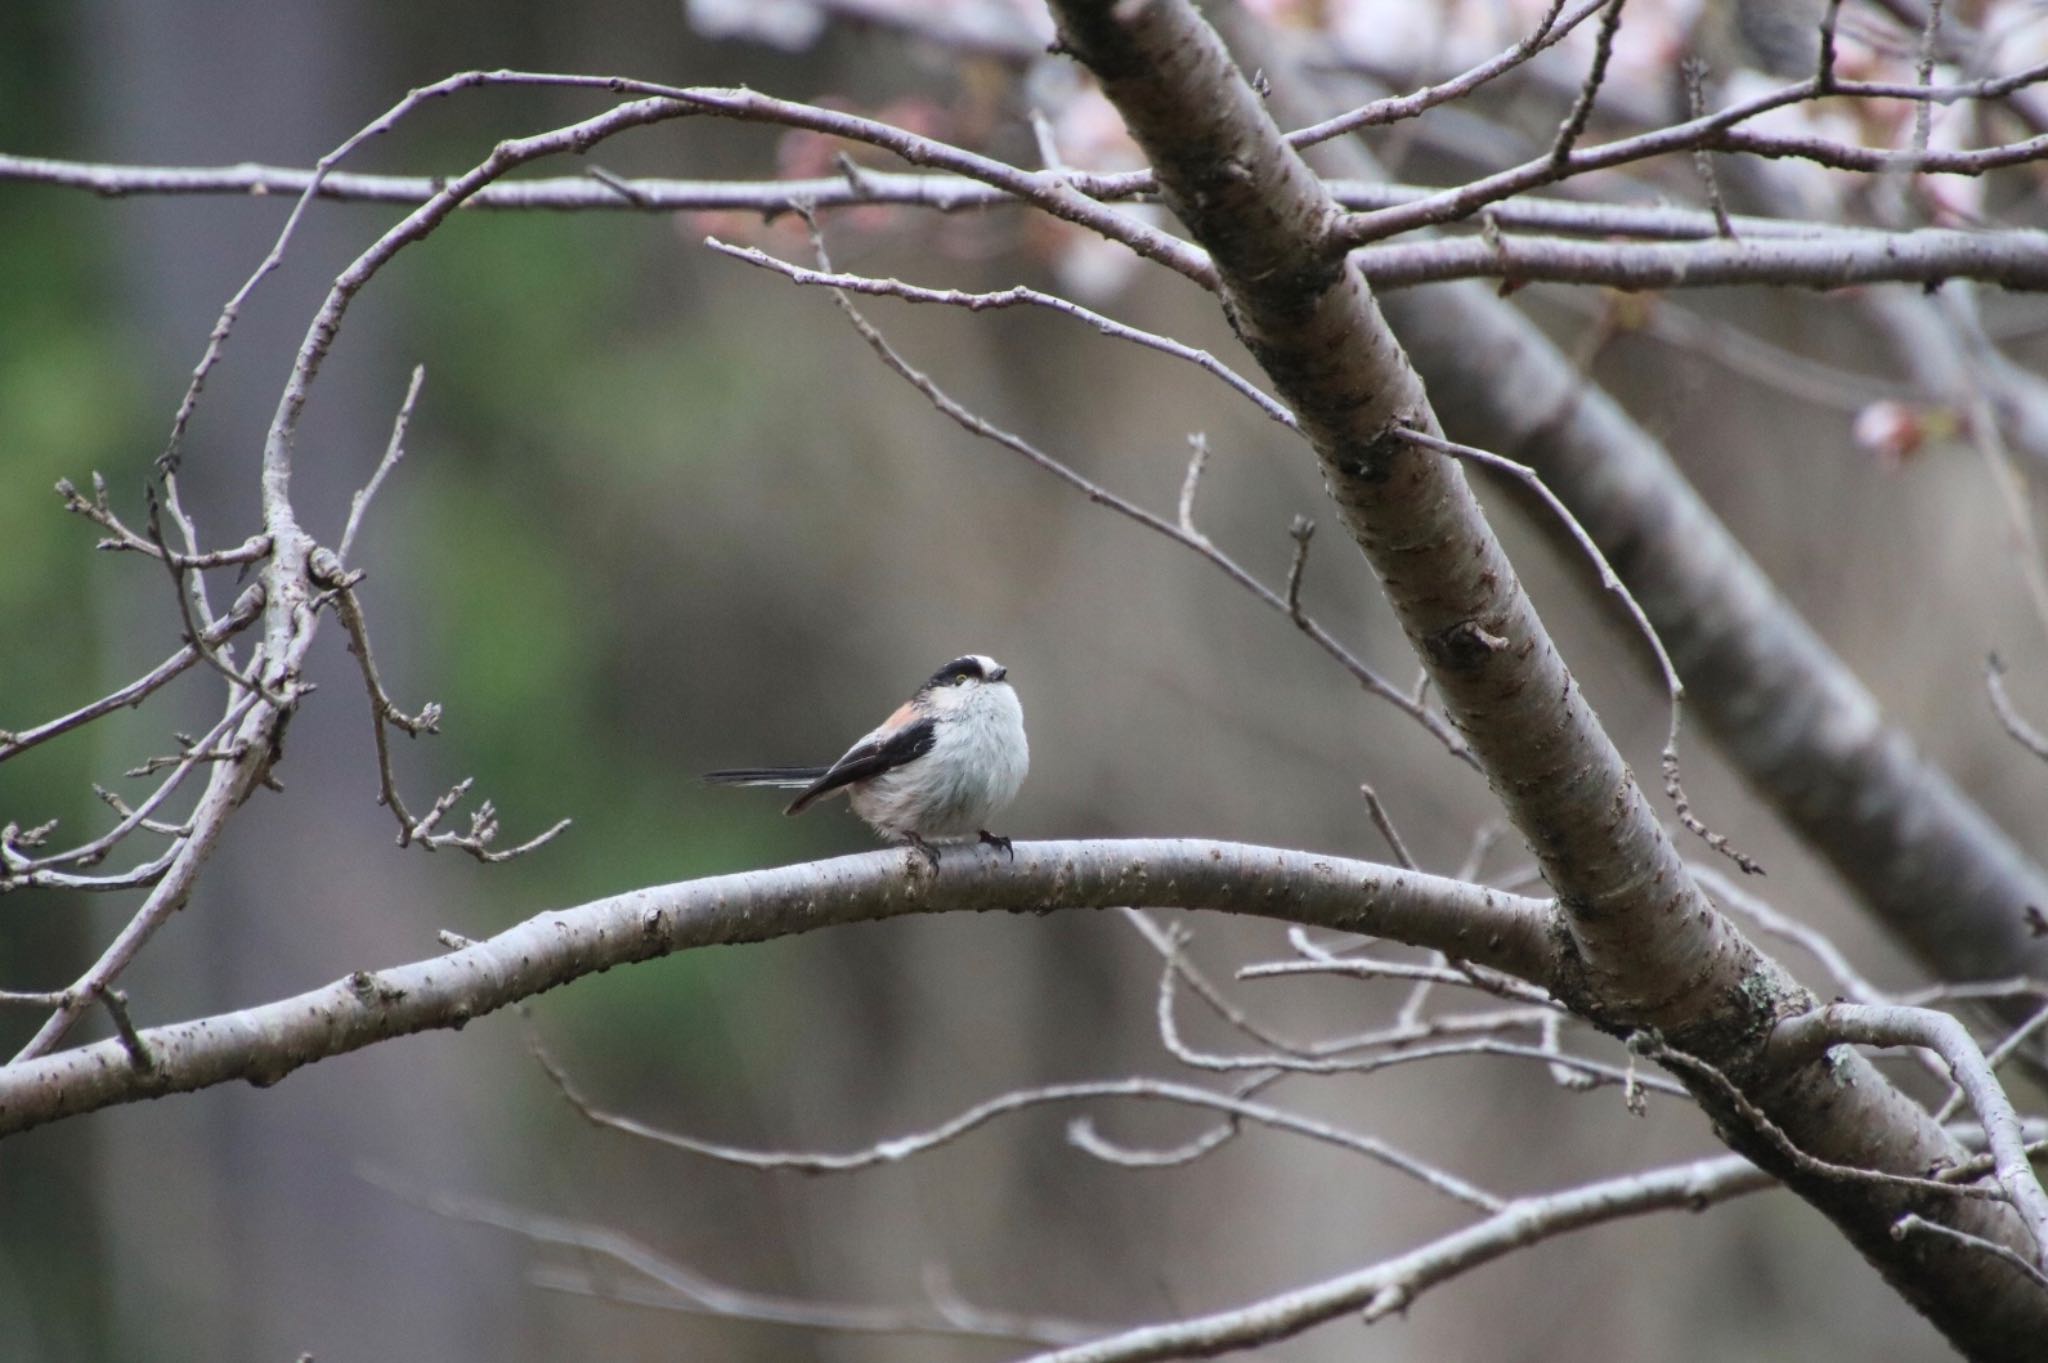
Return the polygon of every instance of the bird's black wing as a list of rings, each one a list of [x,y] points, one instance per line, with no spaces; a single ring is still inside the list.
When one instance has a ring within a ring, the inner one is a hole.
[[[930,751],[935,741],[935,721],[925,718],[892,730],[871,735],[859,742],[805,789],[787,809],[785,813],[796,814],[820,797],[849,784],[874,777],[922,756]]]

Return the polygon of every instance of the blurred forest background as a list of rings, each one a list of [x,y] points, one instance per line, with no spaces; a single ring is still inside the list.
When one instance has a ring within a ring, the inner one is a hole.
[[[704,220],[629,214],[464,214],[377,279],[350,314],[299,439],[300,505],[329,542],[381,452],[412,365],[428,369],[408,448],[355,554],[386,680],[401,704],[445,703],[443,735],[400,747],[403,789],[422,803],[465,774],[504,811],[508,841],[575,818],[549,849],[500,868],[393,846],[355,667],[330,626],[281,777],[235,821],[196,898],[124,980],[144,1024],[238,1007],[435,951],[437,928],[480,937],[542,909],[640,885],[866,848],[867,832],[838,808],[787,822],[771,794],[705,791],[692,774],[719,765],[827,760],[947,657],[987,651],[1009,665],[1028,714],[1034,774],[1002,830],[1021,838],[1185,833],[1385,857],[1356,792],[1371,781],[1427,868],[1449,871],[1493,810],[1483,783],[1201,562],[958,431],[875,363],[827,299],[703,251]],[[620,1306],[529,1285],[535,1264],[583,1262],[428,1210],[389,1189],[465,1193],[616,1228],[722,1281],[803,1298],[916,1303],[932,1264],[972,1303],[1116,1324],[1230,1304],[1374,1259],[1451,1224],[1428,1194],[1325,1149],[1259,1133],[1186,1170],[1118,1172],[1068,1147],[1060,1111],[1022,1115],[907,1165],[829,1181],[748,1174],[592,1131],[560,1103],[505,1015],[319,1065],[268,1091],[237,1087],[111,1110],[13,1138],[0,1162],[0,1339],[13,1359],[999,1358],[1014,1350],[963,1341],[840,1338]],[[536,1025],[604,1104],[711,1138],[800,1149],[859,1146],[1024,1083],[1174,1071],[1153,1030],[1157,956],[1116,916],[902,921],[648,963],[542,998]],[[849,29],[797,51],[703,37],[674,4],[341,6],[302,0],[27,2],[0,7],[0,149],[116,163],[306,165],[408,89],[465,67],[586,71],[938,111],[1028,164],[1030,94],[1004,66]],[[17,184],[0,188],[0,720],[24,726],[99,695],[171,651],[178,631],[166,575],[132,557],[101,556],[49,487],[100,470],[130,514],[218,309],[264,254],[290,205],[283,199],[110,199]],[[1887,463],[1852,440],[1853,403],[1802,400],[1689,348],[1626,329],[1598,352],[1593,373],[1671,447],[1714,506],[1902,726],[2031,849],[2048,848],[2042,773],[2001,734],[1982,698],[1981,657],[2001,648],[2023,703],[2048,701],[2048,660],[1984,466],[1959,445]],[[1941,1357],[1939,1340],[1809,1208],[1769,1194],[1704,1214],[1625,1221],[1505,1261],[1360,1337],[1341,1324],[1269,1351],[1284,1359]],[[1292,515],[1328,516],[1311,461],[1282,432],[1195,371],[1050,316],[922,311],[877,301],[871,315],[949,390],[1115,488],[1170,511],[1194,430],[1212,443],[1203,527],[1272,582],[1285,576]],[[1564,1093],[1529,1063],[1470,1059],[1350,1080],[1293,1081],[1289,1099],[1519,1192],[1716,1148],[1690,1107]],[[236,543],[254,528],[257,446],[300,336],[327,283],[399,210],[323,203],[241,321],[188,442],[185,495],[209,541]],[[1654,770],[1665,710],[1639,655],[1544,534],[1498,496],[1499,525],[1575,671],[1639,770]],[[962,289],[1058,283],[1064,267],[1021,213],[954,221],[903,213],[829,228],[842,266]],[[213,691],[191,679],[146,709],[49,745],[0,771],[0,817],[98,827],[92,790],[204,722]],[[1919,978],[1720,765],[1695,726],[1687,782],[1706,818],[1767,864],[1772,902],[1831,931],[1881,985]],[[355,169],[453,174],[503,137],[555,126],[603,106],[562,92],[480,92],[437,103],[364,152]],[[1841,298],[1710,291],[1663,303],[1887,383],[1893,364]],[[0,905],[0,988],[52,988],[77,974],[132,906],[37,892]],[[777,133],[702,119],[635,134],[594,158],[612,173],[704,177],[773,173]],[[1414,667],[1356,554],[1330,534],[1309,566],[1309,605],[1390,676]],[[1298,1034],[1382,1017],[1400,989],[1328,982],[1243,985],[1244,998]],[[1234,355],[1212,301],[1172,281],[1092,296],[1125,319]],[[1278,926],[1195,919],[1198,960],[1285,953]],[[1588,299],[1537,286],[1516,300],[1570,348],[1590,326]],[[1110,1109],[1101,1126],[1131,1140],[1172,1141],[1206,1124],[1185,1114]],[[1410,178],[1444,175],[1426,144],[1408,149]],[[0,1016],[12,1047],[33,1022]]]

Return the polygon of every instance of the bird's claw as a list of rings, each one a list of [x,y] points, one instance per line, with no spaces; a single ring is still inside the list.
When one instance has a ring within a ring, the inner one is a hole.
[[[1014,863],[1013,841],[1010,837],[995,835],[985,830],[979,830],[979,841],[1003,854],[1010,862]]]
[[[936,847],[915,834],[907,834],[907,841],[912,850],[925,858],[934,873],[938,870],[940,863],[940,853]]]

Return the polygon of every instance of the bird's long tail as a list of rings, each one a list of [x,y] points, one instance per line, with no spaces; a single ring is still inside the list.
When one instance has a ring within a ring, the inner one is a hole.
[[[801,789],[809,786],[825,774],[826,767],[764,767],[723,770],[706,773],[701,778],[705,783],[715,785],[769,787],[789,789]]]

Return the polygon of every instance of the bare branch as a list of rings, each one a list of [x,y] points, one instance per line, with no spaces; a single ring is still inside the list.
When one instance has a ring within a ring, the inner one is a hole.
[[[168,562],[177,572],[261,562],[271,551],[268,537],[260,534],[231,549],[202,552],[194,544],[189,519],[180,511],[173,512],[188,545],[185,552],[171,551],[159,536],[147,537],[127,526],[112,509],[104,479],[98,473],[93,474],[94,496],[88,500],[69,479],[60,479],[54,488],[65,501],[66,509],[112,532],[96,546],[103,550],[135,552]],[[173,485],[167,476],[166,488]]]
[[[28,730],[12,733],[0,732],[0,762],[122,708],[135,706],[199,661],[198,651],[189,643],[156,667],[131,683],[78,710]],[[265,595],[260,584],[252,584],[239,596],[229,614],[217,620],[204,636],[208,646],[217,646],[255,621],[261,613]]]
[[[1167,1080],[1136,1078],[1047,1085],[1014,1090],[984,1101],[930,1128],[886,1139],[859,1149],[837,1152],[805,1152],[748,1149],[707,1141],[652,1126],[637,1119],[598,1108],[583,1096],[536,1041],[531,1050],[568,1103],[591,1124],[695,1155],[758,1170],[786,1170],[815,1174],[851,1172],[908,1159],[952,1142],[1001,1117],[1036,1107],[1099,1099],[1124,1098],[1212,1110],[1359,1154],[1415,1179],[1439,1193],[1487,1212],[1501,1210],[1502,1199],[1375,1138],[1251,1100]]]
[[[156,931],[185,904],[230,815],[267,775],[272,756],[268,741],[278,715],[252,690],[230,698],[228,717],[234,721],[230,743],[240,753],[234,760],[217,763],[189,821],[192,832],[179,842],[136,914],[81,977],[65,993],[65,1000],[0,1075],[37,1073],[32,1062],[56,1046],[101,989],[113,984]],[[159,1041],[148,1038],[146,1045],[161,1060],[165,1049]],[[148,1075],[152,1086],[165,1080],[163,1064]],[[0,1132],[6,1127],[4,1113],[0,1113]]]
[[[1210,450],[1205,434],[1199,432],[1189,435],[1190,456],[1179,497],[1177,524],[1183,534],[1205,545],[1211,542],[1199,531],[1194,518],[1194,510],[1199,484],[1210,454]]]
[[[1329,234],[1328,247],[1355,247],[1425,227],[1457,221],[1512,196],[1596,170],[1611,169],[1656,156],[1706,149],[1803,158],[1840,169],[1875,171],[1905,169],[1924,173],[1975,174],[2035,160],[2048,151],[2048,136],[1970,152],[1898,152],[1849,146],[1821,138],[1755,134],[1737,126],[1765,113],[1807,101],[1824,92],[1862,97],[1949,101],[1965,98],[1991,98],[2048,78],[2048,62],[2014,75],[1955,87],[1898,86],[1814,79],[1798,82],[1686,122],[1593,147],[1572,149],[1560,162],[1549,154],[1399,206],[1354,214]],[[1831,69],[1832,46],[1825,44],[1822,63]]]
[[[411,737],[437,732],[442,713],[439,703],[429,702],[415,715],[401,710],[384,689],[370,644],[367,623],[353,586],[362,574],[344,569],[338,556],[323,549],[313,553],[309,569],[315,581],[327,587],[350,640],[350,652],[357,658],[369,697],[380,786],[379,803],[390,808],[399,826],[398,846],[410,846],[416,841],[429,851],[451,848],[464,851],[488,865],[520,857],[546,844],[572,824],[566,817],[530,840],[505,850],[492,847],[499,829],[495,807],[487,800],[472,814],[468,833],[436,832],[439,823],[468,794],[473,781],[467,777],[445,792],[422,817],[413,817],[398,792],[391,759],[387,726],[397,727]],[[356,503],[358,511],[376,485],[375,478]]]
[[[64,992],[32,992],[0,991],[0,1006],[46,1009],[59,1007],[69,1001],[69,995]]]
[[[1641,291],[1770,284],[1831,290],[1888,281],[1936,285],[1952,279],[1977,279],[2015,289],[2048,289],[2048,234],[2013,227],[1993,233],[1923,228],[1822,241],[1777,237],[1667,242],[1599,242],[1501,233],[1490,238],[1460,237],[1369,246],[1353,255],[1368,281],[1377,288],[1392,289],[1470,278],[1501,279],[1516,283],[1559,282]]]
[[[190,744],[172,766],[172,770],[141,804],[130,810],[106,833],[74,848],[36,858],[20,858],[12,840],[0,840],[0,892],[31,883],[35,873],[65,866],[95,866],[168,800],[188,774],[199,764],[209,761],[233,762],[244,754],[240,746],[216,747],[237,727],[253,706],[255,696],[245,693],[233,699],[226,713],[202,738]]]
[[[1186,982],[1214,1013],[1240,1032],[1266,1045],[1291,1054],[1306,1054],[1308,1048],[1281,1036],[1256,1021],[1230,1000],[1206,975],[1191,964],[1182,951],[1185,935],[1174,929],[1163,928],[1141,909],[1124,907],[1120,912],[1160,956],[1167,969],[1162,981],[1162,990],[1170,989],[1171,978],[1177,976]]]
[[[154,1058],[147,1045],[139,1035],[127,1011],[127,995],[102,983],[95,983],[92,987],[94,996],[107,1010],[114,1023],[119,1040],[135,1070],[147,1072],[154,1068]]]
[[[844,291],[834,289],[833,296],[852,325],[885,365],[924,395],[942,414],[973,434],[1004,447],[1081,492],[1091,500],[1201,555],[1268,607],[1295,618],[1298,626],[1370,693],[1390,703],[1426,729],[1456,757],[1472,762],[1464,741],[1438,717],[1421,707],[1338,643],[1323,627],[1291,610],[1286,601],[1204,538],[1183,533],[1180,527],[1093,482],[1023,438],[986,421],[947,395],[928,376],[909,364],[853,305]],[[823,268],[829,269],[829,261],[814,227],[813,238]]]
[[[1736,235],[1733,223],[1723,200],[1711,153],[1703,147],[1694,151],[1694,165],[1716,225],[1717,233],[1722,239],[1734,239]],[[1695,57],[1688,57],[1681,64],[1681,74],[1685,84],[1689,116],[1695,119],[1704,118],[1706,111],[1704,85],[1707,69],[1705,62]]]
[[[2018,1269],[2044,1288],[2048,1288],[2048,1277],[2037,1264],[2005,1245],[1931,1221],[1915,1213],[1908,1213],[1894,1225],[1894,1234],[1901,1239],[1916,1233],[1937,1237],[1967,1246],[1973,1252],[1987,1254]]]
[[[201,618],[205,607],[203,592],[188,585],[188,579],[197,580],[200,574],[182,565],[164,541],[160,519],[160,504],[153,487],[148,498],[147,537],[158,558],[165,563],[172,581],[187,644],[196,650],[200,658],[229,681],[231,689],[252,691],[278,710],[288,709],[293,697],[266,684],[259,675],[259,666],[254,661],[246,674],[237,668],[217,649],[206,642],[214,621]],[[268,535],[261,537],[265,557],[269,554],[273,541]]]
[[[1831,1004],[1807,1013],[1780,1021],[1773,1033],[1771,1046],[1789,1058],[1817,1057],[1836,1043],[1925,1047],[1941,1055],[1983,1126],[2000,1184],[2034,1237],[2037,1263],[2048,1262],[2048,1198],[2030,1166],[2018,1115],[1969,1031],[1953,1017],[1933,1010],[1899,1005]]]
[[[1462,98],[1500,76],[1526,63],[1529,59],[1562,40],[1593,14],[1600,11],[1611,0],[1583,0],[1571,14],[1563,15],[1565,0],[1553,0],[1534,32],[1513,47],[1451,79],[1404,95],[1381,99],[1289,134],[1288,141],[1299,150],[1363,128],[1383,126],[1418,116],[1439,105]]]
[[[404,456],[404,438],[424,380],[425,365],[416,365],[393,425],[391,436],[384,454],[368,483],[352,497],[350,513],[335,555],[340,564],[346,564],[365,511],[389,473]]]
[[[1600,87],[1603,83],[1622,15],[1624,0],[1609,0],[1597,33],[1593,58],[1586,78],[1550,149],[1549,158],[1553,167],[1561,171],[1568,163],[1574,146],[1590,120]]]
[[[1929,0],[1927,16],[1921,35],[1915,62],[1915,80],[1921,87],[1931,87],[1944,11],[1944,0]],[[1913,131],[1910,145],[1916,153],[1924,154],[1928,147],[1931,125],[1932,104],[1925,100],[1915,103]]]
[[[1631,1048],[1671,1069],[1681,1071],[1699,1080],[1721,1101],[1727,1104],[1779,1155],[1801,1174],[1837,1183],[1881,1186],[1984,1200],[2006,1201],[2003,1190],[1976,1184],[1961,1184],[1822,1160],[1799,1148],[1787,1133],[1756,1106],[1723,1072],[1700,1058],[1672,1048],[1645,1029],[1630,1037]]]
[[[2010,1030],[2003,1040],[1984,1057],[1985,1065],[1994,1073],[2031,1038],[2048,1025],[2048,1007],[2042,1007],[2019,1026]],[[1936,1119],[1945,1122],[1950,1120],[1967,1096],[1967,1090],[1959,1083],[1955,1083],[1950,1094],[1936,1111]]]
[[[1827,0],[1826,8],[1819,28],[1818,66],[1812,85],[1815,94],[1829,93],[1839,88],[1835,75],[1837,26],[1842,0]]]
[[[1373,787],[1368,784],[1361,784],[1360,791],[1367,805],[1368,812],[1374,824],[1388,843],[1398,864],[1410,870],[1419,869]]]
[[[1278,423],[1292,430],[1297,424],[1285,407],[1205,350],[1189,346],[1170,337],[1136,328],[1066,299],[1022,285],[995,292],[974,293],[918,287],[893,279],[881,279],[857,274],[804,269],[759,250],[707,237],[704,245],[722,254],[781,274],[800,285],[816,285],[874,296],[894,297],[909,302],[956,306],[971,312],[1020,306],[1041,307],[1089,324],[1106,336],[1130,342],[1192,363],[1225,383]]]
[[[740,211],[772,218],[807,207],[819,212],[875,205],[914,207],[946,214],[1028,204],[1006,189],[958,175],[884,171],[862,166],[857,181],[844,176],[766,181],[699,181],[653,178],[617,181],[629,195],[585,175],[500,181],[484,186],[464,202],[470,209],[498,211]],[[266,195],[303,193],[315,173],[302,169],[245,164],[214,168],[125,166],[0,155],[0,181],[83,188],[107,195]],[[1602,203],[1524,196],[1489,206],[1503,227],[1604,238],[1701,239],[1722,235],[1712,213],[1671,205]],[[316,196],[337,201],[418,205],[432,198],[446,183],[441,177],[334,173],[319,182]],[[1339,178],[1325,182],[1335,202],[1362,212],[1413,203],[1440,191],[1431,187]],[[1825,222],[1738,215],[1731,220],[1739,235],[1835,238],[1875,235],[1870,229]],[[1149,174],[1092,177],[1079,186],[1092,197],[1131,198],[1153,193]]]
[[[1196,1068],[1221,1072],[1271,1070],[1292,1073],[1362,1075],[1401,1065],[1462,1056],[1489,1056],[1540,1061],[1589,1081],[1578,1088],[1609,1084],[1648,1088],[1681,1100],[1690,1096],[1682,1085],[1652,1076],[1632,1075],[1629,1070],[1561,1051],[1551,1044],[1533,1045],[1484,1036],[1425,1045],[1404,1044],[1401,1048],[1364,1056],[1293,1056],[1282,1053],[1229,1056],[1208,1055],[1191,1050],[1174,1034],[1171,1045],[1176,1058]],[[1171,1014],[1163,1001],[1161,1015],[1170,1024]],[[1250,968],[1265,973],[1302,973],[1266,971],[1261,967]]]
[[[441,1191],[418,1192],[376,1173],[363,1174],[369,1182],[447,1219],[506,1230],[534,1243],[569,1248],[616,1263],[660,1287],[654,1293],[630,1283],[602,1284],[593,1276],[574,1277],[543,1269],[536,1279],[544,1286],[651,1306],[731,1319],[847,1334],[920,1335],[1022,1341],[1044,1344],[1071,1342],[1099,1333],[1102,1327],[1055,1319],[985,1311],[954,1300],[923,1310],[807,1300],[751,1291],[710,1279],[618,1231],[580,1221],[524,1210],[496,1200]]]
[[[1857,1002],[1886,1002],[1886,995],[1857,970],[1831,939],[1816,929],[1782,913],[1713,866],[1694,862],[1690,868],[1725,910],[1738,913],[1756,925],[1758,931],[1793,943],[1815,959],[1849,998]]]
[[[1547,982],[1553,959],[1549,904],[1419,873],[1327,856],[1194,839],[1016,843],[1013,861],[949,856],[935,875],[905,878],[903,858],[889,851],[643,889],[539,916],[475,945],[234,1013],[144,1030],[141,1034],[158,1062],[146,1085],[133,1077],[117,1041],[0,1067],[0,1135],[111,1105],[238,1080],[271,1083],[308,1063],[423,1030],[461,1026],[485,1013],[591,973],[697,946],[765,940],[839,924],[955,909],[1030,911],[1151,905],[1244,912],[1461,950],[1488,966]],[[195,831],[177,865],[88,979],[110,979],[189,884],[181,868],[210,844],[218,825],[216,805],[235,789],[219,775],[195,815]]]
[[[1387,1261],[1236,1309],[1161,1325],[1142,1327],[1077,1347],[1037,1356],[1030,1363],[1130,1363],[1210,1355],[1270,1343],[1346,1314],[1363,1311],[1368,1323],[1405,1308],[1427,1289],[1530,1244],[1591,1225],[1661,1210],[1698,1210],[1733,1197],[1773,1186],[1770,1177],[1739,1157],[1729,1156],[1609,1180],[1547,1195],[1518,1199],[1495,1215]]]
[[[1315,959],[1296,961],[1277,961],[1245,966],[1236,973],[1240,980],[1268,978],[1282,976],[1326,974],[1372,979],[1428,980],[1437,983],[1478,988],[1487,993],[1525,1003],[1548,1003],[1548,995],[1514,981],[1487,974],[1470,975],[1447,966],[1433,966],[1350,957],[1323,956]]]

